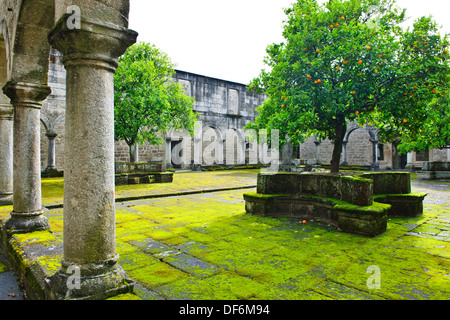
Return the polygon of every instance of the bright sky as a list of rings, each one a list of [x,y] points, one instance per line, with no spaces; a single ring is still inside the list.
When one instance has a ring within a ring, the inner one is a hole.
[[[266,48],[269,44],[282,42],[282,26],[285,16],[283,9],[290,6],[295,0],[131,0],[130,23],[130,28],[139,32],[138,41],[150,42],[168,54],[178,69],[221,79],[248,84],[250,80],[258,76],[260,72],[264,67],[263,60],[266,55]],[[450,9],[450,0],[397,0],[398,7],[407,8],[407,15],[411,17],[411,21],[422,15],[432,15],[439,24],[443,26],[443,31],[450,34],[450,20],[448,16]],[[323,3],[328,0],[318,0]]]

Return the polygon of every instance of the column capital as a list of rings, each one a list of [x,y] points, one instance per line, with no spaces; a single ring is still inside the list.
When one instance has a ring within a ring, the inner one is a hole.
[[[4,94],[10,98],[12,103],[15,107],[19,106],[33,108],[37,109],[41,109],[42,103],[47,97],[51,92],[51,88],[46,85],[42,85],[31,83],[8,81],[3,88]]]
[[[46,132],[45,135],[47,137],[50,139],[53,139],[57,137],[58,135],[57,133],[50,131],[48,132]]]
[[[95,62],[100,66],[99,62],[107,63],[102,66],[115,72],[118,64],[117,59],[124,54],[127,48],[135,43],[138,35],[135,31],[109,24],[103,24],[91,21],[85,18],[81,19],[81,29],[69,28],[67,22],[71,15],[66,13],[57,23],[50,32],[48,36],[48,40],[50,44],[64,55],[63,62],[66,67],[71,64],[76,63],[86,64],[88,61]]]

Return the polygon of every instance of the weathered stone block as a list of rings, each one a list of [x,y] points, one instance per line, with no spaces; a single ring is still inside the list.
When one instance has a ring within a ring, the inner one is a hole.
[[[370,179],[373,181],[373,194],[407,194],[411,192],[410,173],[408,172],[382,172],[378,173],[373,173],[363,174],[359,177]]]
[[[388,216],[393,217],[417,217],[423,215],[423,201],[427,194],[425,193],[410,193],[412,194],[400,195],[380,195],[376,197],[375,201],[381,203],[385,203],[391,205],[391,208],[388,213]]]
[[[128,177],[128,183],[129,185],[133,185],[140,184],[140,178],[138,177]]]

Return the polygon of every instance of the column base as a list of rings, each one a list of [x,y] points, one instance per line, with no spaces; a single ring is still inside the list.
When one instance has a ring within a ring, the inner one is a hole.
[[[0,206],[5,206],[12,205],[13,203],[13,195],[12,193],[10,194],[0,194]]]
[[[67,270],[63,258],[63,267],[54,275],[50,277],[47,281],[50,286],[53,295],[52,299],[57,300],[103,300],[121,294],[133,292],[134,285],[134,281],[128,278],[122,268],[117,264],[109,266],[102,264],[90,264],[87,266],[80,266],[72,265],[73,269],[72,275],[62,270]],[[78,276],[75,270],[79,270]]]
[[[18,213],[12,212],[10,219],[5,222],[5,228],[8,234],[18,234],[29,233],[37,231],[50,230],[50,224],[48,218],[43,215],[43,210],[31,213]]]

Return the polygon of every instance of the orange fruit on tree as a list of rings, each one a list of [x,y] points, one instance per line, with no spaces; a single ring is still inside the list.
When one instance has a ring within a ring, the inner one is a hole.
[[[367,46],[366,49],[369,50],[372,48],[369,46]]]
[[[319,53],[320,53],[320,49],[317,49],[316,52]]]
[[[347,64],[349,62],[345,60],[344,59],[343,64]]]
[[[335,27],[339,27],[339,23],[336,23]]]
[[[355,114],[358,115],[359,113],[359,111],[356,111]]]
[[[307,77],[309,79],[313,78],[311,76],[311,75],[308,74]]]
[[[330,25],[330,28],[334,28],[334,26],[332,25]]]
[[[436,90],[432,90],[432,93],[436,93]]]
[[[405,118],[403,121],[403,123],[407,123],[408,122]]]
[[[427,42],[423,42],[423,45],[427,45]]]
[[[357,93],[354,91],[352,91],[352,94],[355,95]]]
[[[363,62],[364,61],[360,60],[359,59],[358,64],[362,64]]]
[[[381,54],[377,57],[381,58],[383,55]]]
[[[344,15],[342,18],[341,16],[341,20],[345,20],[345,19]]]
[[[447,54],[448,54],[448,50],[446,50],[442,53]]]
[[[282,107],[283,108],[286,106],[283,104]]]
[[[285,100],[288,101],[288,97],[286,97]]]
[[[336,69],[339,71],[341,68],[338,66]]]

